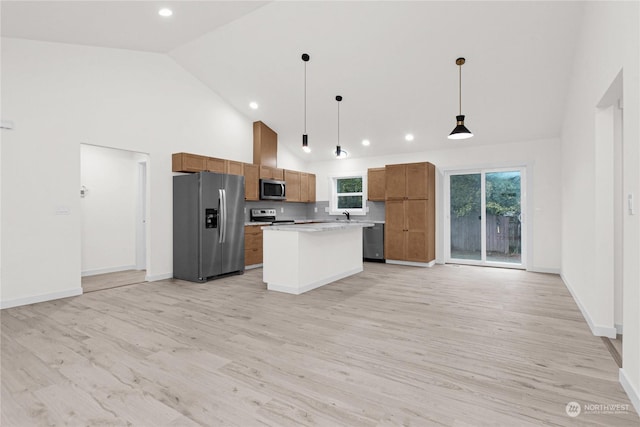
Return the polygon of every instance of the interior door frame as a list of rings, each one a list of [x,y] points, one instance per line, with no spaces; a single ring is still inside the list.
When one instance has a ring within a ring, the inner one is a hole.
[[[484,167],[480,167],[465,169],[452,169],[444,171],[444,201],[443,205],[444,209],[444,253],[445,263],[495,267],[517,269],[527,269],[528,251],[528,227],[527,204],[527,191],[528,187],[527,178],[527,166],[517,165],[518,166]],[[511,263],[491,261],[486,261],[486,174],[497,172],[508,172],[511,171],[520,171],[521,217],[521,263],[517,264]],[[476,260],[460,259],[451,257],[451,229],[450,206],[450,177],[453,175],[466,175],[469,174],[481,174],[481,260]]]

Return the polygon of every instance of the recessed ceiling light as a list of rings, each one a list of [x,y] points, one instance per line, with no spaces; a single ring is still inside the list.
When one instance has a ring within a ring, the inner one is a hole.
[[[250,105],[250,108],[254,109],[258,109],[258,105],[257,102],[250,102],[249,107]]]
[[[414,139],[414,135],[412,134],[406,134],[405,136],[405,140],[408,141],[413,141]]]
[[[165,8],[163,8],[159,10],[158,13],[160,16],[167,17],[172,16],[173,13],[171,9]]]
[[[364,146],[368,146],[370,145],[370,141],[368,139],[364,139],[363,141],[362,139],[362,145]]]

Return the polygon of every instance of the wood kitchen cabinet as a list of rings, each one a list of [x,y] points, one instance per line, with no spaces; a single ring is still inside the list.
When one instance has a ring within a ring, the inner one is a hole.
[[[206,157],[198,155],[187,153],[173,153],[172,156],[172,172],[198,172],[202,171],[206,169]]]
[[[249,225],[245,227],[245,266],[259,265],[263,263],[263,240],[262,225]]]
[[[277,133],[274,131],[261,121],[253,122],[253,164],[275,168],[277,167]]]
[[[435,184],[432,190],[430,190],[429,183],[429,177],[432,173],[434,177],[431,181],[435,180],[435,165],[426,162],[416,163],[389,165],[385,167],[385,200],[402,199],[426,199],[430,196],[429,192],[435,190]]]
[[[284,180],[286,184],[286,202],[301,202],[301,190],[300,188],[301,184],[300,172],[288,170],[284,170]]]
[[[314,174],[308,174],[308,198],[307,202],[311,202],[315,203],[316,201],[316,175]]]
[[[260,167],[257,165],[244,163],[243,168],[243,172],[245,179],[245,200],[255,201],[259,201],[259,181]]]
[[[230,160],[224,160],[224,163],[225,173],[235,175],[239,175],[243,176],[244,174],[244,166],[243,162],[236,161]]]
[[[309,196],[309,175],[308,173],[300,172],[300,201],[303,202],[308,202],[310,201]]]
[[[385,201],[385,190],[386,186],[385,175],[385,167],[381,168],[372,168],[368,169],[368,177],[367,181],[368,191],[368,197],[367,197],[369,201]]]
[[[387,165],[385,169],[386,194],[385,213],[385,257],[388,261],[413,262],[428,265],[435,261],[435,165],[426,162],[400,165]]]
[[[234,161],[188,153],[174,153],[172,156],[172,172],[188,172],[192,173],[205,171],[221,173],[230,173],[240,175],[242,175],[242,163]],[[238,172],[238,167],[240,168]]]
[[[284,169],[276,168],[263,165],[260,165],[260,179],[267,179],[284,180]]]

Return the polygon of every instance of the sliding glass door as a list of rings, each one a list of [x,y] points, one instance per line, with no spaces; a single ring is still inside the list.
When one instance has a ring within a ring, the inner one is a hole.
[[[485,170],[465,172],[452,172],[447,174],[448,201],[447,214],[447,262],[480,265],[488,265],[519,268],[524,268],[523,246],[523,208],[524,202],[523,193],[524,169],[515,168],[502,170]]]

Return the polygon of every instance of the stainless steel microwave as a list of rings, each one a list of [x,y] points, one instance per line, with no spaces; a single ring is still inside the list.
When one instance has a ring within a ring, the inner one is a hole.
[[[286,190],[285,181],[276,180],[268,179],[260,179],[260,200],[286,200]]]

